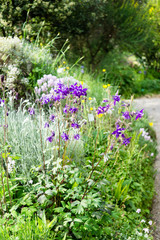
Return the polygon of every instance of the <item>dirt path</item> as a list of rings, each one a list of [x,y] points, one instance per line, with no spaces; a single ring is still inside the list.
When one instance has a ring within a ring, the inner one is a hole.
[[[160,95],[159,95],[152,97],[145,97],[133,100],[138,110],[144,108],[144,109],[148,114],[149,119],[152,123],[153,121],[153,126],[156,132],[158,147],[158,155],[154,164],[154,167],[157,172],[156,171],[155,186],[156,194],[153,201],[152,215],[153,217],[152,218],[156,225],[156,229],[154,233],[154,240],[160,240]]]

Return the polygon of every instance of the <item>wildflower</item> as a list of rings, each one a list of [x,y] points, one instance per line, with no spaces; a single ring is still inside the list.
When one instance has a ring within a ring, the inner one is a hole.
[[[55,116],[52,114],[49,119],[53,122],[54,122]]]
[[[64,68],[58,68],[57,71],[57,73],[61,73],[66,69]]]
[[[76,128],[80,128],[80,125],[79,124],[74,122],[74,123],[71,124],[71,127]]]
[[[137,209],[136,212],[139,213],[141,212],[141,209]]]
[[[85,83],[82,81],[80,81],[81,85],[83,85]]]
[[[126,119],[131,119],[130,115],[128,111],[124,112],[121,112],[124,114],[122,116]]]
[[[106,69],[102,69],[102,72],[106,72]]]
[[[50,136],[45,140],[51,142],[52,142],[54,138],[55,134],[55,132],[53,131],[51,136]]]
[[[33,180],[29,180],[28,183],[31,184],[33,183]]]
[[[147,223],[151,226],[152,225],[152,221],[151,220]]]
[[[69,136],[65,133],[63,131],[63,134],[61,136],[64,141],[65,141],[69,140]]]
[[[119,96],[117,92],[116,95],[111,98],[114,100],[114,105],[115,105],[117,104],[115,103],[120,101],[120,94]]]
[[[4,102],[6,102],[0,98],[0,106],[3,107],[4,106]]]
[[[138,111],[135,113],[136,117],[135,120],[139,119],[140,117],[141,119],[144,114],[143,111],[145,109],[141,109],[143,110]]]
[[[78,110],[78,108],[72,107],[68,110],[72,113],[76,113]]]
[[[118,124],[117,125],[117,129],[113,132],[112,133],[113,136],[115,133],[116,137],[117,139],[121,134],[124,129],[125,131],[125,128],[120,128]]]
[[[150,126],[152,127],[153,126],[153,122],[150,122],[149,125]]]
[[[90,97],[87,99],[92,100],[92,98]]]
[[[126,144],[124,145],[127,146],[130,142],[131,137],[127,138],[126,138],[124,134],[122,134],[123,141],[122,145]]]
[[[44,128],[48,128],[49,127],[49,123],[47,121],[44,126]]]
[[[141,223],[145,223],[145,220],[143,219],[142,218]]]
[[[74,138],[75,140],[79,140],[80,136],[81,135],[77,134],[73,136],[75,137]]]
[[[99,106],[97,110],[96,110],[98,115],[101,114],[103,114],[108,111],[108,110],[110,106],[109,104],[103,107],[101,106]]]
[[[152,6],[149,10],[149,14],[151,14],[153,12],[154,8]]]
[[[108,100],[104,99],[103,101],[104,103],[108,102]]]
[[[110,149],[111,151],[113,149],[114,145],[112,142]]]
[[[93,109],[91,106],[90,110],[92,111]]]
[[[67,65],[66,69],[69,70],[69,67]]]
[[[63,60],[63,64],[66,64],[65,60],[64,62]]]
[[[84,100],[80,101],[83,103],[86,101]]]
[[[145,233],[149,233],[149,229],[147,228],[143,228],[143,230]]]
[[[154,153],[151,153],[150,157],[151,155],[151,157],[154,156]]]
[[[33,108],[29,108],[28,111],[30,115],[34,115],[35,114],[35,110]]]
[[[103,88],[107,88],[109,86],[107,85],[103,85]]]
[[[104,115],[102,114],[98,114],[97,117],[100,118]]]
[[[84,73],[84,69],[81,69],[81,73],[83,74]]]
[[[112,85],[110,84],[106,85],[109,87]]]

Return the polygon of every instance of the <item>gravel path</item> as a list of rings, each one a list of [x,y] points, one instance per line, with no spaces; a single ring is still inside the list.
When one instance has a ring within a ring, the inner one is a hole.
[[[152,123],[153,121],[153,126],[156,132],[158,147],[158,154],[155,162],[154,165],[155,171],[156,169],[155,186],[156,194],[153,200],[152,215],[153,216],[152,218],[156,225],[156,229],[154,232],[154,240],[160,240],[160,95],[158,95],[151,98],[152,97],[145,97],[133,100],[138,110],[144,108],[144,109],[148,114],[149,119]]]

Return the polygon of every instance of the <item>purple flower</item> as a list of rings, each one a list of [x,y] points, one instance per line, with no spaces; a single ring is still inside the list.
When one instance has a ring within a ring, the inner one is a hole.
[[[111,144],[110,150],[114,149],[113,148],[113,144]]]
[[[3,106],[5,101],[0,98],[0,106]]]
[[[67,114],[68,112],[68,106],[66,104],[64,108],[63,107],[63,112]]]
[[[74,138],[75,140],[79,140],[80,136],[81,135],[77,134],[73,136],[75,137]]]
[[[107,105],[103,107],[101,106],[99,106],[97,110],[96,110],[98,115],[101,114],[103,114],[108,111],[108,110],[110,106],[108,103]]]
[[[115,105],[117,104],[115,103],[120,101],[120,95],[118,95],[117,92],[115,96],[112,96],[112,98],[114,101],[114,105]]]
[[[121,112],[124,114],[122,116],[126,119],[131,119],[130,114],[127,110],[126,112]]]
[[[71,125],[71,127],[76,128],[80,128],[80,125],[77,123],[73,122]]]
[[[122,145],[126,144],[124,145],[127,146],[130,142],[131,136],[130,138],[126,138],[124,134],[121,135],[123,139],[123,141]]]
[[[52,114],[49,119],[53,122],[54,122],[55,117],[56,116]]]
[[[109,101],[105,99],[103,101],[104,103]]]
[[[63,134],[61,136],[64,141],[65,141],[69,140],[69,136],[65,133],[63,131]]]
[[[48,128],[49,127],[49,123],[47,121],[44,126],[44,128]]]
[[[81,69],[81,73],[83,74],[84,73],[84,69]]]
[[[125,128],[120,128],[118,124],[117,123],[117,128],[113,133],[112,131],[113,136],[115,133],[116,137],[117,139],[121,134],[124,129],[125,131]]]
[[[78,108],[73,107],[68,110],[72,113],[76,113],[78,110]]]
[[[29,108],[28,111],[30,115],[34,115],[35,114],[35,110],[33,108]]]
[[[52,142],[54,138],[55,134],[55,132],[53,131],[51,136],[50,136],[45,140],[51,142]]]
[[[87,91],[86,93],[87,89],[88,88],[83,88],[82,85],[78,86],[76,82],[75,84],[70,86],[69,88],[70,92],[71,93],[75,96],[79,98],[82,96],[87,96]]]
[[[141,119],[144,114],[143,111],[145,109],[141,109],[143,110],[138,111],[135,113],[136,117],[135,120],[139,119],[140,117]]]

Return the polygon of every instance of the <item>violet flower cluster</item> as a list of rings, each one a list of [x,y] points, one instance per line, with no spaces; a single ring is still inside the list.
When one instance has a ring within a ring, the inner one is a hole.
[[[123,145],[127,146],[130,142],[131,141],[131,137],[126,137],[125,133],[124,133],[127,128],[122,126],[124,125],[122,124],[126,125],[126,124],[129,120],[130,123],[131,119],[136,120],[137,120],[143,117],[144,113],[143,112],[144,109],[143,109],[139,111],[134,112],[130,112],[127,110],[126,109],[129,105],[122,102],[123,104],[122,103],[121,107],[125,108],[126,111],[122,111],[121,114],[123,120],[122,122],[119,118],[116,124],[116,130],[114,130],[111,134],[115,136],[118,141],[122,143],[122,145]],[[109,102],[108,100],[103,101],[103,103],[105,103],[107,102],[108,104],[104,106],[99,106],[97,110],[96,109],[97,115],[104,115],[109,113],[111,111],[109,110],[114,110],[114,106],[115,106],[117,102],[120,102],[120,94],[119,96],[117,91],[116,93],[113,97],[112,95],[112,101]],[[113,144],[112,142],[111,149],[112,150],[113,148]],[[126,123],[124,121],[124,120],[128,121]],[[120,125],[117,123],[121,123]]]
[[[65,101],[66,103],[64,108],[63,106],[63,112],[59,109],[58,117],[56,114],[51,114],[48,121],[44,124],[44,128],[50,128],[54,122],[55,127],[56,125],[57,127],[57,122],[59,118],[60,118],[63,123],[64,121],[63,125],[62,123],[63,129],[59,129],[64,133],[58,134],[58,139],[60,136],[62,140],[66,142],[66,141],[70,140],[70,138],[68,132],[69,132],[68,128],[70,127],[72,128],[74,132],[73,139],[78,140],[80,139],[80,136],[78,132],[77,132],[80,128],[81,127],[77,120],[76,121],[78,111],[81,106],[81,100],[87,96],[87,88],[82,88],[84,87],[76,82],[74,82],[74,84],[69,85],[69,81],[65,85],[62,80],[63,79],[58,79],[57,77],[50,75],[44,75],[44,77],[39,80],[38,81],[39,89],[38,87],[34,88],[36,93],[39,98],[40,99],[36,101],[39,101],[41,105],[49,104],[49,108],[53,107],[54,113],[57,112],[59,105],[60,101],[63,100],[63,105]],[[55,132],[52,131],[52,133],[46,140],[50,142],[52,142],[55,138]],[[32,116],[33,112],[33,109],[29,109],[29,112]],[[59,115],[60,113],[61,117]],[[69,105],[67,104],[70,103]]]

